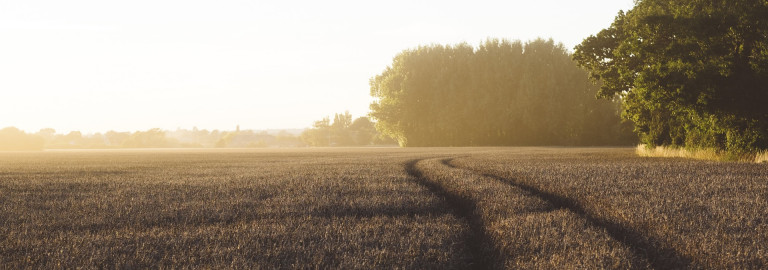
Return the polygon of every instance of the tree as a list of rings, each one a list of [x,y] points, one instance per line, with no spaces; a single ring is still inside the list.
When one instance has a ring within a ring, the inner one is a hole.
[[[118,132],[111,130],[107,132],[106,132],[104,136],[106,137],[106,144],[111,147],[115,147],[122,146],[125,141],[132,136],[129,132]]]
[[[18,129],[14,127],[7,127],[0,130],[0,150],[12,151],[33,150],[42,150],[44,146],[44,140],[42,136],[32,134],[28,134],[23,131]]]
[[[42,137],[45,141],[46,143],[50,143],[54,138],[56,134],[56,133],[55,129],[51,128],[44,128],[40,130],[39,129],[38,135]]]
[[[276,136],[276,142],[277,146],[282,147],[294,147],[301,146],[305,145],[298,136],[296,136],[292,134],[285,130],[281,130]]]
[[[335,114],[333,123],[328,116],[314,123],[313,128],[305,130],[300,137],[303,142],[310,146],[362,146],[374,144],[389,144],[393,142],[382,136],[376,130],[373,123],[366,117],[361,117],[354,120],[349,112],[341,114]]]
[[[330,128],[332,140],[336,145],[343,146],[348,146],[353,144],[352,136],[349,131],[349,128],[352,122],[352,115],[347,111],[342,114],[335,114],[334,117],[333,123]]]
[[[735,153],[749,152],[768,148],[768,89],[768,19],[768,2],[749,0],[702,0],[680,1],[644,0],[637,2],[635,7],[626,13],[620,12],[610,27],[586,39],[575,48],[574,59],[589,71],[592,79],[602,84],[598,94],[604,98],[620,98],[625,108],[623,117],[634,122],[643,142],[650,145],[665,145],[695,147],[711,147]]]
[[[166,137],[165,132],[157,128],[156,128],[145,131],[138,131],[134,133],[123,142],[123,147],[134,148],[152,148],[173,147],[173,146]]]
[[[370,80],[371,94],[376,100],[372,103],[370,116],[376,120],[376,129],[397,140],[401,146],[479,146],[502,145],[611,145],[627,143],[621,133],[618,111],[613,102],[594,99],[597,88],[590,83],[586,72],[578,68],[565,48],[551,40],[536,40],[526,43],[491,39],[476,48],[466,44],[424,46],[401,52],[383,72]],[[593,136],[596,132],[602,136]]]
[[[322,119],[313,123],[313,128],[305,130],[300,136],[302,140],[307,144],[311,146],[331,146],[331,136],[330,129],[331,125],[329,117],[325,117]]]
[[[355,119],[349,127],[351,133],[354,141],[354,145],[362,146],[372,144],[376,139],[377,133],[373,122],[370,121],[368,117],[360,117]]]

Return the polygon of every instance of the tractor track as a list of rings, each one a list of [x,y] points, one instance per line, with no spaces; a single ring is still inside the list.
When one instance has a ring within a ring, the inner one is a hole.
[[[681,269],[690,267],[692,260],[679,254],[676,250],[667,247],[659,241],[646,236],[639,232],[615,222],[596,216],[590,213],[578,202],[570,198],[546,191],[535,186],[513,179],[509,179],[487,173],[482,172],[469,168],[460,167],[452,164],[453,158],[441,159],[442,164],[451,168],[463,170],[510,185],[525,191],[549,203],[555,208],[566,209],[584,219],[592,226],[604,229],[608,234],[612,238],[626,246],[636,255],[647,260],[654,269]]]
[[[469,261],[472,269],[494,269],[494,263],[497,259],[494,255],[499,253],[495,248],[491,239],[485,229],[484,223],[476,211],[477,206],[475,202],[469,199],[450,192],[438,183],[427,178],[423,174],[416,166],[417,163],[426,159],[416,159],[405,163],[405,170],[416,182],[424,187],[444,200],[455,216],[464,221],[469,226],[469,230],[464,237],[468,246],[467,246]]]

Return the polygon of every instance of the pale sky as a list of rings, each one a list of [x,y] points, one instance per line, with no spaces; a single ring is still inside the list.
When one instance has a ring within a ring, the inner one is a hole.
[[[452,44],[463,42],[476,45],[487,38],[531,40],[538,37],[551,38],[572,48],[586,37],[610,25],[619,10],[629,10],[634,0],[446,1],[232,1],[149,0],[117,1],[93,0],[0,0],[0,127],[14,126],[29,132],[49,127],[62,133],[74,130],[93,132],[188,128],[234,130],[237,124],[243,129],[305,128],[322,117],[347,110],[356,117],[367,114],[370,101],[368,80],[386,68],[399,51],[427,44]]]

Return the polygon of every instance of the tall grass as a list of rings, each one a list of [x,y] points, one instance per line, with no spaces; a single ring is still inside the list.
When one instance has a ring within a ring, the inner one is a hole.
[[[763,151],[757,154],[756,155],[754,161],[757,163],[768,163],[768,151]]]
[[[757,163],[768,162],[768,151],[764,151],[756,153],[735,154],[709,148],[686,148],[662,146],[650,147],[644,144],[641,144],[636,147],[636,152],[639,156],[646,157],[676,157],[702,160],[723,161],[730,161],[753,162]]]

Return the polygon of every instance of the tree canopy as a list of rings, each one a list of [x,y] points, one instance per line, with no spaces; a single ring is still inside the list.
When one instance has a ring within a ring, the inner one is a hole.
[[[371,115],[376,121],[376,127],[383,133],[396,139],[401,146],[479,146],[502,145],[598,145],[635,143],[630,132],[622,132],[628,128],[619,121],[617,104],[595,99],[597,87],[590,83],[586,72],[576,66],[566,48],[549,39],[526,42],[490,39],[476,47],[465,44],[423,46],[399,53],[384,71],[370,80],[371,94],[376,100],[371,106]]]
[[[768,148],[768,18],[768,1],[746,0],[641,0],[628,12],[618,14],[611,26],[588,38],[575,48],[574,60],[589,70],[592,79],[602,84],[598,95],[605,98],[620,98],[625,109],[623,116],[634,122],[643,142],[651,146],[662,145],[715,148],[733,153],[751,152]]]

